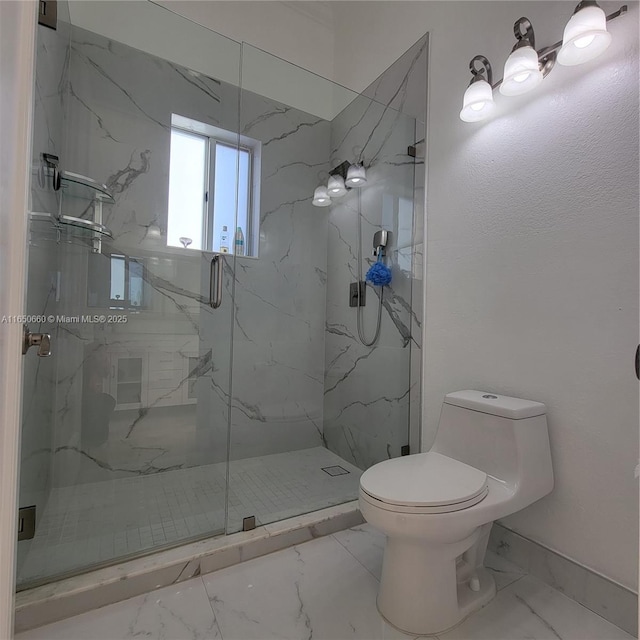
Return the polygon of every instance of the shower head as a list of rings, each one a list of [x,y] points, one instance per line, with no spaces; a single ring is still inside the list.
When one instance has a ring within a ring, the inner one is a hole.
[[[373,239],[373,255],[377,256],[381,253],[384,257],[384,250],[388,244],[390,240],[390,236],[391,232],[384,230],[379,230],[374,234]]]

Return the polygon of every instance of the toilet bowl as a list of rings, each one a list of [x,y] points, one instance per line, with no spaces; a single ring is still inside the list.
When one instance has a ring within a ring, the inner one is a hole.
[[[363,517],[387,536],[377,603],[383,617],[400,630],[416,635],[434,635],[446,631],[491,600],[495,594],[495,584],[491,575],[482,565],[493,521],[522,509],[549,493],[554,487],[545,406],[541,403],[476,391],[461,391],[446,395],[442,408],[436,439],[431,451],[380,462],[364,472],[360,479],[359,504]]]

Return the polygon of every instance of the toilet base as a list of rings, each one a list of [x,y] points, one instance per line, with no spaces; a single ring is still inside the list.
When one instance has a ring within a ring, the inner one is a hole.
[[[472,590],[467,575],[459,584],[460,574],[456,566],[456,559],[477,543],[477,535],[469,539],[452,545],[426,546],[417,542],[388,538],[384,553],[382,574],[377,603],[379,612],[393,626],[404,632],[414,635],[434,635],[442,633],[456,626],[472,613],[488,603],[496,594],[495,582],[490,572],[481,566],[477,566],[473,572],[476,590]]]

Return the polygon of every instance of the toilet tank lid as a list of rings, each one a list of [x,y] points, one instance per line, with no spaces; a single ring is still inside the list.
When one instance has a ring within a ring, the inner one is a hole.
[[[446,394],[444,403],[510,419],[524,419],[546,414],[546,408],[544,404],[538,402],[506,396],[491,392],[472,390],[466,390]]]

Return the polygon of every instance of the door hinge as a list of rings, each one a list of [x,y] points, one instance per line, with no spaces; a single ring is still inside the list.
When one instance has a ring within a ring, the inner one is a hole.
[[[57,0],[39,0],[38,17],[38,24],[48,27],[55,30],[57,29]]]
[[[18,541],[28,540],[33,538],[35,534],[36,518],[36,506],[34,505],[24,508],[20,508],[18,512]]]
[[[243,518],[243,531],[248,531],[252,530],[256,528],[256,517],[252,515],[252,516],[247,517]]]

